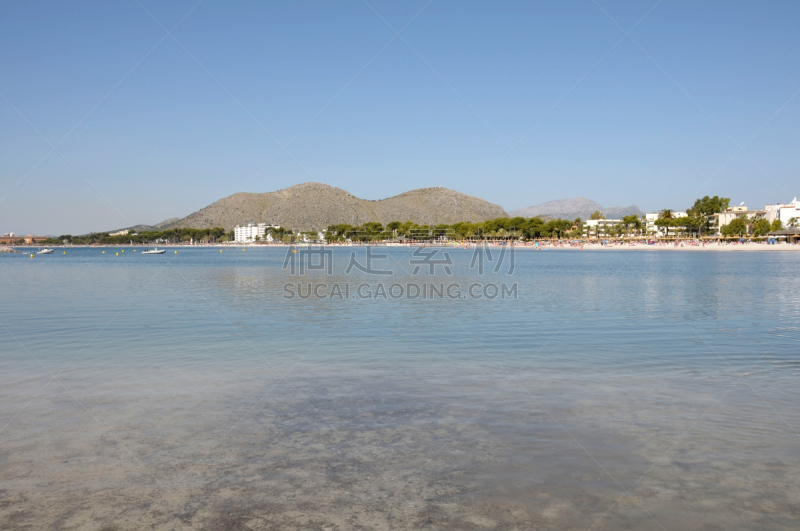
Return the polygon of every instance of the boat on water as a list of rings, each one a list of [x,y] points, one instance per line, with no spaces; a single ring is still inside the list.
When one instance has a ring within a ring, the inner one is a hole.
[[[36,254],[51,254],[55,251],[53,249],[47,248],[42,248],[44,249],[40,249]]]
[[[167,251],[163,249],[160,250],[156,248],[152,249],[146,249],[142,251],[142,254],[163,254]]]

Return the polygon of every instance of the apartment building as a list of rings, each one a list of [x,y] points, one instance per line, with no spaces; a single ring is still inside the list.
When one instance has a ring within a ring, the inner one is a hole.
[[[790,220],[794,219],[800,222],[800,203],[796,197],[788,204],[776,203],[778,204],[769,204],[765,206],[765,218],[771,223],[778,219],[784,227],[789,228]]]
[[[749,210],[747,206],[743,205],[731,207],[722,212],[709,216],[710,225],[715,228],[716,235],[720,235],[722,227],[728,224],[735,219],[740,218],[751,218],[753,219],[766,218],[766,210]]]
[[[595,220],[587,220],[584,224],[584,232],[587,236],[596,237],[605,234],[617,225],[622,223],[622,219],[599,219]]]
[[[660,218],[660,211],[655,213],[649,213],[645,214],[646,230],[646,234],[653,234],[659,236],[664,236],[667,232],[666,227],[659,226],[654,223]],[[685,212],[672,212],[671,214],[673,219],[681,218],[689,215]],[[674,227],[680,231],[681,227]],[[669,230],[672,231],[673,227]]]
[[[248,223],[247,225],[237,225],[234,229],[234,241],[241,243],[250,243],[259,240],[272,241],[272,235],[265,235],[268,228],[279,228],[279,225],[268,225],[265,223],[260,223],[256,224],[252,223]]]

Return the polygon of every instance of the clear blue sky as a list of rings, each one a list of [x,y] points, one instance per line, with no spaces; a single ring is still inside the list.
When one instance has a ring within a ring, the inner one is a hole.
[[[378,199],[423,186],[440,185],[481,197],[511,209],[554,199],[585,196],[608,206],[637,204],[644,210],[688,207],[696,196],[721,194],[755,207],[800,196],[800,94],[800,2],[678,1],[452,2],[447,0],[246,2],[141,0],[112,2],[7,2],[0,5],[0,177],[0,232],[81,233],[182,216],[238,191],[265,192],[313,179],[343,188],[362,198]]]

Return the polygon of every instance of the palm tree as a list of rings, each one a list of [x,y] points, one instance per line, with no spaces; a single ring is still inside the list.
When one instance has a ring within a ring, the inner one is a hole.
[[[673,220],[673,213],[671,209],[663,209],[659,214],[659,219],[668,220]],[[666,234],[665,234],[668,239],[669,235],[669,223],[664,223],[663,225],[666,230]]]
[[[745,221],[746,232],[749,234],[753,232],[756,222],[755,216],[751,217],[750,216],[746,216],[744,217]]]
[[[637,218],[635,222],[633,224],[633,228],[635,232],[637,235],[641,235],[642,229],[643,231],[644,222],[641,220]]]
[[[795,229],[798,223],[798,219],[794,217],[793,217],[789,219],[787,224],[789,228]]]

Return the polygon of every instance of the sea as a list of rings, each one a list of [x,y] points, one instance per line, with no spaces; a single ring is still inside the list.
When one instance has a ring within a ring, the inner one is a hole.
[[[534,249],[228,246],[167,248],[163,255],[146,255],[137,247],[57,248],[52,255],[0,254],[0,529],[82,529],[446,530],[739,530],[800,528],[800,252],[631,251]]]

